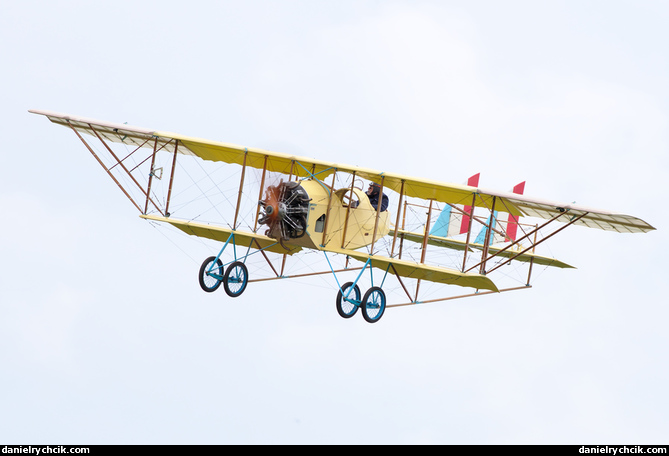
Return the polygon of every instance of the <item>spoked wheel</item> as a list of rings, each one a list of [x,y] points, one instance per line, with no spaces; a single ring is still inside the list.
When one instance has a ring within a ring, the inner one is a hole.
[[[336,304],[337,311],[342,318],[350,318],[356,314],[359,306],[361,293],[359,287],[356,285],[349,293],[349,289],[353,284],[353,282],[347,282],[342,286],[337,295]],[[344,297],[348,292],[348,296],[345,300]],[[349,302],[354,301],[356,302]]]
[[[362,301],[362,306],[361,304],[363,318],[370,323],[374,323],[380,320],[385,310],[386,304],[386,297],[384,291],[379,287],[371,287],[365,294]]]
[[[223,277],[223,283],[226,293],[231,297],[239,297],[244,291],[248,282],[248,270],[244,263],[238,261],[231,264],[226,271]]]
[[[213,256],[206,259],[201,265],[199,273],[199,282],[202,289],[206,292],[212,292],[218,289],[223,279],[223,265],[220,259],[217,259]],[[216,262],[214,265],[214,259]]]

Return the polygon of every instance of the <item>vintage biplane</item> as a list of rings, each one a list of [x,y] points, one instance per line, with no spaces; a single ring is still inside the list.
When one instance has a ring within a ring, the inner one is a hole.
[[[567,263],[536,253],[536,246],[569,226],[577,225],[624,233],[647,232],[655,228],[637,217],[523,196],[524,182],[508,192],[482,190],[475,175],[465,184],[451,184],[179,135],[41,110],[30,110],[73,131],[145,219],[156,225],[168,224],[189,235],[215,241],[218,252],[205,259],[199,270],[199,284],[205,292],[214,292],[222,284],[228,296],[239,297],[250,282],[331,275],[330,284],[336,288],[335,308],[341,317],[350,318],[360,309],[366,322],[378,322],[386,308],[530,288],[533,267],[572,268]],[[373,194],[387,196],[388,208],[373,203]],[[387,303],[389,290],[403,302]],[[472,289],[466,295],[453,292],[459,287]],[[251,278],[250,264],[258,278]]]

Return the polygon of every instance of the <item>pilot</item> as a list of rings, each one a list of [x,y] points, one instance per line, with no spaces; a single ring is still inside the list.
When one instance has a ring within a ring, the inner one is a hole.
[[[378,184],[373,182],[369,184],[368,189],[366,193],[368,195],[370,202],[374,209],[377,209],[379,200],[379,195],[381,192],[381,209],[379,210],[382,212],[387,210],[389,202],[387,195],[386,195],[380,191],[382,187]]]

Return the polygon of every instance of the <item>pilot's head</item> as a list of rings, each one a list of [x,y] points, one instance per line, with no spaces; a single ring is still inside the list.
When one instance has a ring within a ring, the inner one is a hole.
[[[380,191],[380,185],[374,182],[373,182],[371,183],[370,183],[367,191],[367,195],[371,196],[378,195]]]

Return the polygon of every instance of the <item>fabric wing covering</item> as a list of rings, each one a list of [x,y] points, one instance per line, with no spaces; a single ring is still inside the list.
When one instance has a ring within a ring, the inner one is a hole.
[[[575,224],[599,229],[626,233],[647,232],[656,229],[639,218],[623,214],[530,198],[512,193],[485,190],[480,188],[421,179],[354,166],[344,165],[324,161],[184,136],[178,134],[135,127],[41,110],[31,110],[29,112],[46,116],[50,121],[89,135],[99,136],[108,141],[165,150],[173,152],[175,147],[179,153],[196,156],[205,160],[218,161],[261,169],[268,163],[268,171],[287,173],[300,177],[307,177],[313,174],[321,180],[334,172],[354,173],[358,176],[378,183],[387,188],[410,197],[433,200],[453,204],[470,204],[476,193],[476,207],[491,208],[494,200],[496,210],[510,213],[515,216],[525,216],[549,219],[563,213],[556,221],[567,222],[585,213]]]

